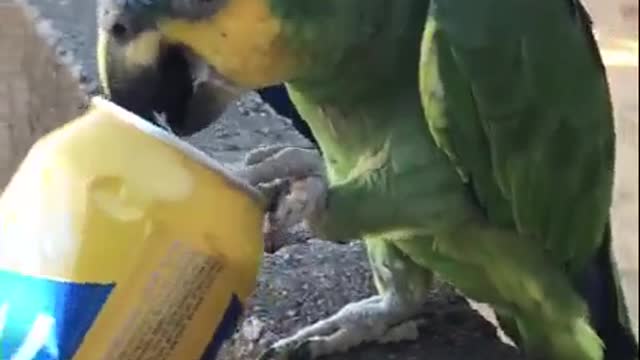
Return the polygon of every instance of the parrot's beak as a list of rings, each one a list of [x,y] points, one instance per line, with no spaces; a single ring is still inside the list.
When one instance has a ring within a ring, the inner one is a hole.
[[[118,38],[114,32],[100,29],[99,33],[97,58],[100,81],[105,96],[115,103],[142,117],[165,127],[179,136],[188,136],[205,128],[220,117],[230,103],[242,94],[242,90],[234,86],[223,78],[211,67],[201,60],[185,47],[167,43],[158,32],[151,30],[138,33],[134,37]]]

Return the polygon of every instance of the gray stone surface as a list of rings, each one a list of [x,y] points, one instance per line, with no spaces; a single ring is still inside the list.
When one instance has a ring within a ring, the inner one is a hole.
[[[334,312],[347,303],[371,295],[373,291],[368,266],[361,244],[337,245],[316,240],[306,241],[310,235],[301,228],[280,236],[280,245],[290,245],[273,254],[267,254],[259,281],[259,286],[237,334],[226,348],[222,360],[245,360],[255,358],[258,351],[278,337],[289,334],[299,328]],[[464,299],[444,286],[434,291],[431,301],[425,308],[425,324],[418,342],[379,346],[365,346],[348,354],[332,357],[332,359],[377,360],[393,359],[468,360],[502,360],[518,359],[515,350],[497,340],[494,327],[469,307]],[[288,120],[276,116],[253,95],[249,95],[228,110],[219,122],[189,139],[192,143],[231,167],[238,166],[247,151],[257,146],[278,143],[304,145],[306,141],[293,130]],[[38,28],[83,84],[87,93],[92,94],[97,91],[94,55],[95,41],[95,2],[91,0],[20,0],[30,7],[39,22]]]
[[[273,255],[267,255],[257,291],[251,302],[247,315],[234,339],[226,347],[221,359],[230,360],[254,359],[270,343],[279,338],[290,334],[301,327],[330,315],[351,301],[365,298],[375,293],[362,244],[358,241],[344,246],[317,240],[311,240],[304,245],[293,245],[283,248]],[[363,346],[346,354],[331,356],[327,360],[493,360],[511,360],[522,359],[514,348],[505,345],[496,338],[496,329],[481,316],[471,311],[466,301],[445,285],[436,288],[425,308],[424,323],[420,330],[421,335],[417,341],[392,344]]]

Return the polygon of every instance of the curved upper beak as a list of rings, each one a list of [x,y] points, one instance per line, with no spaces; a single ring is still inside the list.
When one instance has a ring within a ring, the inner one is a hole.
[[[240,92],[221,84],[214,69],[208,66],[183,45],[167,43],[153,27],[113,13],[105,12],[101,14],[98,38],[98,51],[97,58],[100,82],[105,96],[115,103],[154,123],[158,123],[158,119],[163,119],[172,132],[180,136],[188,136],[203,129],[220,117],[230,103],[239,96]]]

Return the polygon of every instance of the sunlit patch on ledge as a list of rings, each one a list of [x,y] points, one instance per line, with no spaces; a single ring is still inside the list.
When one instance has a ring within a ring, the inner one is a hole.
[[[596,38],[599,44],[601,55],[606,66],[611,67],[638,67],[638,60],[639,52],[637,39],[619,37],[608,35],[604,35],[597,32],[594,32]]]

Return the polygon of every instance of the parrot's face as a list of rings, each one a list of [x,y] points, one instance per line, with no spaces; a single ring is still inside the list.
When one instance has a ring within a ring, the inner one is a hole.
[[[281,22],[270,13],[269,0],[99,0],[99,25],[98,58],[99,76],[105,93],[112,101],[151,121],[159,114],[177,135],[189,135],[206,127],[223,113],[229,103],[246,91],[283,82],[290,78],[293,60],[281,40]]]

